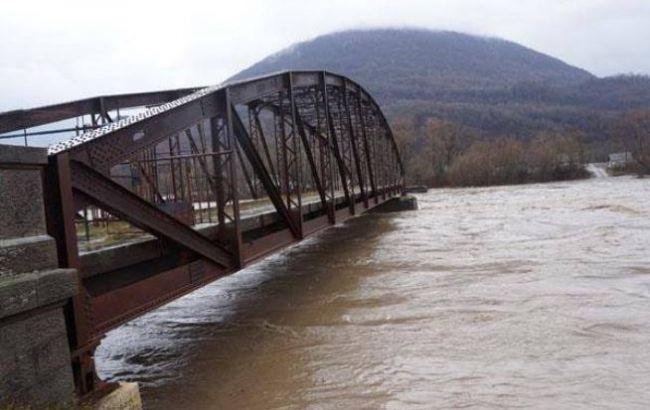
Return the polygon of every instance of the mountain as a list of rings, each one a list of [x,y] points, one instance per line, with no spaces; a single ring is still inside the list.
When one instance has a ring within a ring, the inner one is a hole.
[[[541,131],[575,128],[582,130],[592,140],[604,139],[608,132],[607,128],[614,117],[624,110],[650,107],[650,78],[642,76],[624,76],[599,78],[584,70],[510,41],[446,31],[434,31],[418,29],[375,29],[345,31],[321,36],[289,47],[262,60],[234,76],[233,80],[260,75],[286,69],[324,69],[345,75],[357,81],[371,92],[382,106],[389,119],[411,117],[420,125],[433,116],[464,124],[485,138],[506,135],[525,139]]]
[[[468,90],[490,90],[503,88],[521,82],[539,82],[562,86],[576,83],[594,78],[590,73],[512,42],[495,38],[475,36],[453,32],[406,29],[379,29],[375,30],[353,30],[321,36],[310,41],[299,43],[268,57],[239,73],[235,78],[249,77],[286,69],[323,69],[346,75],[364,85],[378,98],[388,102],[402,98],[409,99],[435,97],[443,93],[462,92]]]

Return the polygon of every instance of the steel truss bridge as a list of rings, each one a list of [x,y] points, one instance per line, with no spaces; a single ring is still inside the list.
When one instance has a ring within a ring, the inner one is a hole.
[[[323,229],[376,206],[403,192],[403,168],[391,130],[377,103],[360,85],[342,76],[323,71],[293,71],[212,87],[99,97],[27,110],[0,113],[0,134],[26,136],[59,132],[76,133],[73,138],[49,147],[49,164],[43,175],[48,233],[56,239],[60,266],[78,269],[79,293],[65,308],[76,387],[82,397],[102,386],[94,372],[93,353],[104,333],[142,314]],[[72,119],[77,121],[74,127],[60,128]]]

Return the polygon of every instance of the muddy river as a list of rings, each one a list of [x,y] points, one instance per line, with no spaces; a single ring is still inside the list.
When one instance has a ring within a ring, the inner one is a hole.
[[[650,397],[650,181],[623,177],[509,187],[434,190],[418,196],[421,210],[398,213],[365,215],[323,232],[298,245],[187,296],[108,334],[96,353],[99,375],[107,379],[139,381],[146,409],[234,409],[504,407],[570,408],[585,407],[647,408]]]

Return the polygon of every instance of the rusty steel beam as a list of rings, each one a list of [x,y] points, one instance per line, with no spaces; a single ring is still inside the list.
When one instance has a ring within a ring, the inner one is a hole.
[[[138,169],[140,173],[144,178],[144,179],[150,187],[156,197],[162,204],[166,201],[158,190],[155,183],[148,174],[144,168],[144,167],[141,162],[138,161],[137,165],[138,165],[137,169]]]
[[[295,116],[296,112],[293,85],[293,76],[291,71],[283,75],[286,89],[286,97],[288,101],[288,118],[290,118],[290,133],[286,132],[286,123],[282,117],[282,129],[283,147],[284,153],[283,158],[285,159],[287,167],[287,182],[290,182],[286,193],[289,210],[294,219],[298,229],[299,234],[298,239],[303,239],[303,228],[301,172],[301,166],[300,145]],[[282,100],[283,93],[281,91],[280,96]]]
[[[217,195],[216,188],[216,182],[209,172],[207,163],[204,157],[199,150],[197,145],[189,129],[185,129],[185,133],[190,143],[191,150],[197,154],[196,157],[202,170],[206,176],[208,183],[209,188],[210,188],[215,196]],[[216,151],[212,153],[213,155],[218,153],[220,155],[228,154],[231,152],[220,152]],[[202,132],[202,125],[200,122],[197,126],[200,135]],[[205,147],[203,147],[203,153],[205,153]]]
[[[214,194],[217,207],[217,219],[219,228],[222,232],[225,230],[226,220],[225,207],[226,197],[225,192],[226,178],[224,177],[225,169],[225,159],[220,156],[215,156],[212,161],[215,175],[214,180]],[[223,126],[221,118],[215,117],[210,118],[211,146],[213,152],[218,152],[224,149],[225,145],[221,141],[220,136]]]
[[[264,164],[259,154],[255,148],[241,119],[233,107],[231,109],[232,113],[234,133],[245,155],[261,182],[278,214],[296,238],[300,237],[300,231],[283,200],[280,192],[275,185]]]
[[[48,234],[56,240],[59,267],[74,268],[79,272],[81,268],[74,220],[75,215],[70,162],[66,154],[56,157],[50,157],[48,167],[44,176],[44,184],[47,188],[44,194],[44,201],[46,213],[46,221]],[[90,297],[79,279],[76,294],[64,308],[65,319],[72,360],[72,367],[77,393],[81,395],[94,390],[97,382],[92,355],[98,342],[94,341],[94,332],[90,307]]]
[[[147,147],[154,145],[165,139],[170,135],[177,133],[206,118],[206,112],[210,116],[219,114],[214,99],[203,99],[199,98],[188,103],[180,105],[175,109],[168,110],[140,121],[127,122],[121,127],[113,131],[104,128],[94,131],[103,137],[110,135],[110,138],[96,138],[70,148],[70,158],[83,163],[102,171],[106,170],[112,166],[124,161]]]
[[[330,210],[323,185],[322,185],[315,162],[314,156],[305,132],[303,123],[299,113],[296,111],[296,123],[305,151],[305,155],[307,158],[313,181],[316,186],[323,208],[326,212],[331,223],[334,223],[333,214]]]
[[[329,132],[329,137],[341,180],[341,183],[348,206],[350,210],[351,214],[355,214],[355,206],[354,202],[351,198],[350,188],[348,180],[348,172],[346,172],[346,168],[339,145],[338,138],[330,108],[329,101],[329,97],[324,79],[323,78],[321,87],[324,98],[325,118]]]
[[[107,115],[107,111],[118,108],[128,108],[166,103],[197,91],[204,87],[179,89],[148,92],[100,96],[58,104],[28,109],[17,110],[0,113],[0,134],[38,126],[84,115],[95,114]]]
[[[83,164],[75,161],[70,161],[72,188],[83,195],[87,201],[94,204],[148,232],[176,243],[190,250],[223,267],[229,267],[233,265],[232,254],[220,245],[210,240],[168,214],[164,212],[98,172]]]
[[[357,114],[360,119],[362,133],[361,134],[363,142],[364,150],[366,154],[366,158],[369,180],[370,180],[371,194],[375,201],[376,204],[377,200],[377,189],[374,176],[372,156],[370,150],[370,146],[368,142],[367,131],[367,127],[365,119],[366,112],[364,111],[359,91],[356,103]]]
[[[348,136],[350,140],[355,167],[357,174],[358,182],[362,199],[365,207],[368,208],[368,201],[366,191],[364,185],[364,179],[362,173],[361,163],[357,146],[356,135],[354,128],[350,106],[348,99],[348,92],[344,82],[344,86],[342,91],[343,95],[343,102],[349,135]]]
[[[228,164],[227,172],[230,177],[225,181],[229,188],[229,196],[232,202],[232,228],[230,232],[230,244],[232,248],[235,259],[236,267],[240,269],[243,265],[242,242],[240,211],[239,206],[239,194],[237,184],[237,172],[235,155],[231,154]],[[237,143],[234,128],[235,117],[233,118],[234,111],[231,104],[232,97],[228,88],[224,92],[224,96],[220,101],[222,105],[220,106],[221,112],[225,112],[226,127],[223,141],[224,148],[234,151]]]

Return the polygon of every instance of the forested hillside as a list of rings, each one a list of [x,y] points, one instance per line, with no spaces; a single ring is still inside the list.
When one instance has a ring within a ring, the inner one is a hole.
[[[426,136],[427,125],[431,120],[448,122],[460,127],[472,140],[491,141],[506,138],[526,142],[543,133],[570,134],[578,137],[586,154],[600,160],[611,150],[622,149],[616,146],[616,121],[627,111],[650,109],[650,77],[635,75],[600,78],[560,60],[506,40],[476,36],[453,32],[412,29],[348,30],[323,36],[290,47],[266,58],[236,75],[233,79],[240,79],[286,69],[324,69],[345,75],[359,82],[374,95],[392,123],[408,124],[409,143],[415,147],[411,156],[420,156],[432,135]],[[423,162],[421,158],[409,158],[407,162]]]

